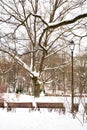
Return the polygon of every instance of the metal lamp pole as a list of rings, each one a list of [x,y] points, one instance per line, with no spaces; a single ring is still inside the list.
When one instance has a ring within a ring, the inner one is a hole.
[[[75,45],[73,41],[71,41],[69,47],[70,45],[71,54],[71,58],[72,64],[71,69],[72,73],[71,86],[71,113],[75,112],[74,111],[74,81],[73,68],[73,54]]]

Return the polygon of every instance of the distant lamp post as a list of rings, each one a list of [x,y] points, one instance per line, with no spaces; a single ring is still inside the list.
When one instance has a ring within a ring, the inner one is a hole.
[[[72,67],[71,65],[72,74],[71,87],[71,113],[75,112],[74,111],[74,81],[73,68],[73,54],[75,46],[74,42],[72,40],[69,45],[71,52],[71,57]]]

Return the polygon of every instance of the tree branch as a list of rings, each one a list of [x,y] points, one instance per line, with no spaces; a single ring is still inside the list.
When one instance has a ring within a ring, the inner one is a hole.
[[[49,28],[53,28],[54,29],[59,27],[62,26],[74,23],[79,20],[83,18],[86,18],[87,17],[87,13],[79,15],[78,16],[70,20],[63,21],[57,24],[55,24],[49,23],[47,29]]]
[[[53,23],[49,23],[47,27],[44,29],[43,30],[43,31],[39,39],[39,45],[43,48],[44,48],[41,44],[42,39],[45,33],[48,29],[53,29],[63,26],[75,23],[77,21],[83,18],[86,18],[87,17],[87,13],[83,14],[81,14],[70,20],[63,21],[59,23],[55,24]]]

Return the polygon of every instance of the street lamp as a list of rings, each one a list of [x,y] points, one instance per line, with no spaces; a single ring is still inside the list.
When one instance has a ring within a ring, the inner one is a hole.
[[[73,76],[74,78],[73,73],[73,54],[75,46],[74,42],[72,40],[69,45],[71,51],[71,55],[72,67],[71,65],[72,74],[71,87],[71,111],[73,114],[74,110],[74,80]]]

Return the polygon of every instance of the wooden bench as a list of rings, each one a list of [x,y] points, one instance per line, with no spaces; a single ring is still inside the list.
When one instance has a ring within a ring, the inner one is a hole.
[[[43,102],[36,102],[37,109],[40,110],[42,108],[48,108],[48,110],[53,110],[51,109],[58,110],[59,110],[59,112],[63,111],[61,112],[65,113],[65,107],[63,103],[57,103]]]
[[[32,111],[34,108],[34,107],[32,103],[33,102],[7,102],[7,111],[13,110],[11,109],[14,108],[30,108]]]
[[[80,104],[77,103],[73,104],[73,106],[74,112],[78,112],[79,105]]]
[[[0,102],[0,108],[4,108],[4,102]]]
[[[87,116],[87,102],[84,107],[84,109]]]
[[[4,100],[2,99],[0,99],[0,108],[4,108]]]

